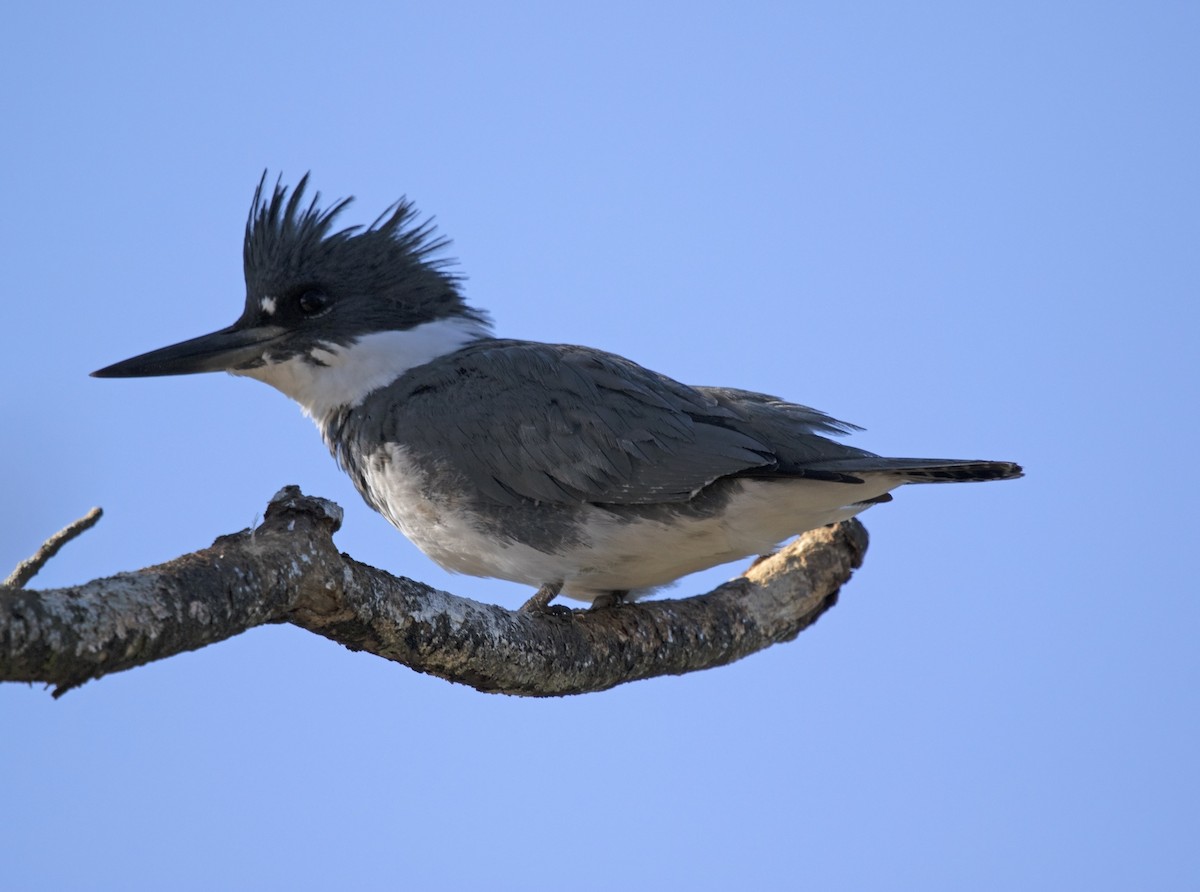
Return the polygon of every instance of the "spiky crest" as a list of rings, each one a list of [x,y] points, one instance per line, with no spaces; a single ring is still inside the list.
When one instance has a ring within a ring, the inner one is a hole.
[[[436,256],[450,241],[437,235],[432,219],[419,220],[415,207],[403,198],[391,205],[367,227],[356,225],[336,230],[335,221],[352,202],[352,197],[341,199],[322,209],[318,191],[307,201],[308,173],[290,190],[278,178],[268,196],[265,171],[254,194],[245,229],[244,263],[249,309],[266,297],[278,298],[297,288],[322,285],[342,299],[360,300],[367,305],[366,316],[381,329],[405,326],[442,315],[463,315],[486,324],[486,314],[467,308],[458,289],[462,278],[450,270],[453,261]]]

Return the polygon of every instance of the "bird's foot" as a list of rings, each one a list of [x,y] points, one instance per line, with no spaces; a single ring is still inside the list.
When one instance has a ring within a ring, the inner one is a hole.
[[[550,602],[561,592],[562,582],[543,584],[534,595],[521,606],[520,612],[532,614],[567,616],[571,615],[571,609],[562,605],[551,605]]]
[[[593,601],[589,609],[592,610],[614,607],[627,603],[628,591],[622,590],[616,590],[598,595]]]
[[[758,555],[747,569],[751,569],[757,566],[761,563],[775,556],[779,551],[773,551],[765,554]]]

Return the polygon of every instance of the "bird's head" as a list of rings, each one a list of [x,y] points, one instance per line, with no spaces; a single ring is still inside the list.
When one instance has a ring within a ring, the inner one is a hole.
[[[489,334],[488,316],[467,306],[459,289],[460,281],[436,255],[446,245],[428,221],[418,222],[412,205],[403,199],[389,208],[369,226],[333,230],[334,221],[353,199],[343,199],[322,210],[319,192],[306,204],[307,175],[290,191],[278,182],[268,196],[265,173],[254,197],[246,227],[243,253],[247,300],[241,317],[227,328],[128,359],[92,373],[95,377],[143,377],[223,371],[261,379],[296,400],[317,420],[332,410],[360,402],[368,393],[395,380],[403,372]]]

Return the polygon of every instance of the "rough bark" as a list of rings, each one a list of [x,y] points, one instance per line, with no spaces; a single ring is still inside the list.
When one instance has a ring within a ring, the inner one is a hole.
[[[557,614],[529,614],[472,601],[372,568],[338,552],[332,538],[341,523],[341,508],[325,500],[303,496],[297,487],[285,487],[271,502],[260,527],[219,538],[211,547],[150,568],[61,589],[0,588],[0,681],[44,682],[55,686],[55,697],[89,680],[223,640],[260,624],[288,622],[343,644],[482,691],[531,696],[554,696],[603,690],[628,681],[719,666],[798,635],[836,602],[838,591],[861,563],[868,542],[865,529],[855,520],[809,532],[777,554],[752,566],[743,576],[705,595]]]

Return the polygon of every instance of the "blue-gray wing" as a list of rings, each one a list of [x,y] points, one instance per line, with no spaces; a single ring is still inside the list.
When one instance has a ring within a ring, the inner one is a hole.
[[[523,502],[637,504],[685,501],[719,478],[737,475],[800,476],[857,481],[846,474],[804,468],[817,462],[869,455],[820,435],[842,433],[851,428],[821,413],[768,396],[731,389],[688,387],[612,354],[588,348],[514,341],[485,341],[415,369],[369,399],[362,407],[376,428],[370,434],[404,444],[413,456],[452,472],[481,495],[506,505]]]

